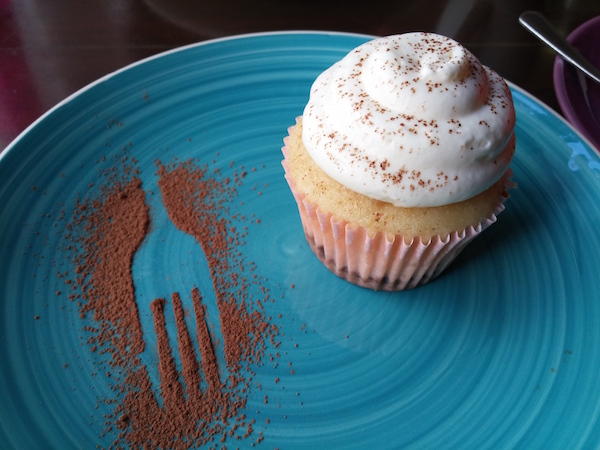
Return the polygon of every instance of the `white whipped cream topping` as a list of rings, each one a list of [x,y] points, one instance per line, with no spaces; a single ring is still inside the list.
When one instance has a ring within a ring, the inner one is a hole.
[[[468,199],[482,192],[499,180],[506,171],[513,157],[515,146],[514,134],[515,116],[510,90],[502,78],[477,60],[475,56],[454,40],[436,34],[408,33],[372,40],[358,47],[319,76],[312,86],[309,101],[303,113],[303,142],[312,159],[332,178],[355,192],[402,207],[427,207],[444,205]]]

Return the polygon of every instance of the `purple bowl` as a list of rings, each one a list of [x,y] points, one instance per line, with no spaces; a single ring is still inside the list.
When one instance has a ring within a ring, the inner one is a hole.
[[[558,55],[554,63],[553,77],[554,87],[558,102],[565,117],[573,126],[595,146],[596,151],[600,153],[600,85],[590,79],[566,62]],[[600,15],[578,26],[566,39],[596,66],[600,68]]]

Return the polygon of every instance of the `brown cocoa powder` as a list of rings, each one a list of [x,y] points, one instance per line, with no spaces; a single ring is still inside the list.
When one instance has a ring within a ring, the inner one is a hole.
[[[222,182],[213,177],[207,177],[207,169],[198,167],[188,162],[171,168],[159,165],[159,184],[164,205],[171,220],[179,229],[193,236],[200,243],[205,255],[210,269],[214,292],[216,296],[227,364],[233,372],[238,372],[242,361],[249,362],[261,357],[264,350],[263,332],[270,331],[270,326],[261,313],[260,300],[250,305],[249,290],[249,282],[243,275],[244,267],[239,249],[241,239],[246,234],[239,234],[223,200],[235,197],[235,187],[227,178]],[[240,176],[233,177],[237,184],[248,173],[243,171]],[[219,209],[225,210],[226,215],[218,214]],[[265,291],[265,299],[269,298]]]
[[[116,406],[107,419],[105,432],[111,432],[116,427],[119,431],[114,448],[125,444],[137,448],[186,448],[214,442],[215,437],[223,444],[227,438],[249,438],[255,431],[243,413],[253,374],[252,368],[260,364],[268,341],[275,345],[278,329],[264,314],[263,303],[273,299],[256,272],[256,265],[245,261],[240,248],[246,236],[243,216],[230,214],[229,206],[248,171],[234,172],[233,177],[222,177],[219,170],[209,171],[207,166],[201,167],[190,161],[169,166],[157,163],[161,196],[169,217],[178,229],[193,236],[201,246],[209,267],[212,286],[201,286],[215,293],[225,356],[225,367],[220,367],[227,379],[220,379],[218,358],[210,330],[216,324],[208,322],[200,290],[196,286],[190,289],[194,313],[199,352],[199,361],[186,323],[180,293],[171,293],[171,304],[175,318],[181,369],[179,374],[170,345],[164,311],[169,302],[159,297],[151,303],[159,360],[160,390],[153,388],[149,372],[156,369],[143,365],[141,356],[145,346],[135,295],[132,270],[133,258],[151,228],[150,212],[135,161],[125,155],[115,159],[116,164],[100,174],[102,185],[94,196],[76,202],[72,219],[65,229],[65,248],[71,252],[75,275],[66,279],[65,284],[71,292],[69,298],[77,303],[82,319],[91,315],[95,326],[86,325],[82,328],[90,335],[87,340],[90,350],[109,356],[106,376],[114,381],[115,398],[105,401]],[[254,442],[260,443],[264,438],[260,431]]]
[[[145,201],[145,193],[141,188],[141,180],[134,175],[129,181],[109,179],[111,184],[106,186],[99,198],[77,201],[73,218],[68,227],[70,237],[76,236],[73,247],[77,252],[73,258],[76,276],[75,283],[69,284],[80,292],[71,298],[78,298],[81,303],[80,315],[83,319],[88,313],[93,313],[93,319],[99,323],[100,330],[95,340],[102,349],[112,354],[111,364],[115,366],[124,366],[129,354],[139,355],[145,348],[137,307],[131,270],[134,255],[146,236],[150,225],[149,209]],[[74,236],[70,231],[74,229],[78,229]]]

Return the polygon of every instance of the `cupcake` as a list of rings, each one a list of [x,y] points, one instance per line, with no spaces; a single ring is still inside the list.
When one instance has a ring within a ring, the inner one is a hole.
[[[283,148],[285,176],[297,203],[306,239],[315,254],[333,273],[357,285],[374,289],[403,290],[427,283],[439,275],[470,241],[497,220],[512,185],[510,165],[515,151],[515,113],[509,88],[500,76],[480,63],[472,53],[450,38],[428,33],[409,33],[375,39],[356,48],[318,77],[311,88],[309,100],[302,115],[290,129]]]

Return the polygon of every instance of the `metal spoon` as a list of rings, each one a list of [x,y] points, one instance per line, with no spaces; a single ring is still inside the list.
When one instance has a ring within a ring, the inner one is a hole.
[[[543,15],[538,12],[532,11],[528,11],[521,14],[519,18],[520,24],[533,34],[552,48],[568,62],[576,67],[597,83],[600,83],[600,70],[583,56],[557,31]]]

